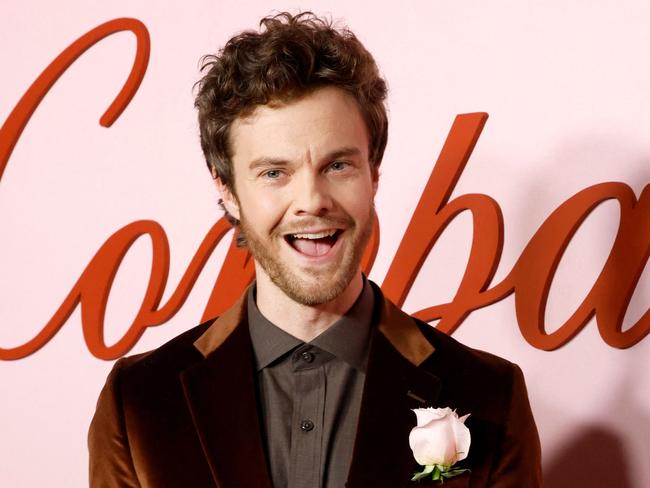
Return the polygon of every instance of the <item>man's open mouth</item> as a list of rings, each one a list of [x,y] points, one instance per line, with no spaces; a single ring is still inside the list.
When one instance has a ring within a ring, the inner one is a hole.
[[[290,234],[283,236],[289,245],[302,254],[311,257],[319,257],[327,254],[336,243],[340,235],[343,231],[340,229],[331,229],[316,233],[300,233]]]

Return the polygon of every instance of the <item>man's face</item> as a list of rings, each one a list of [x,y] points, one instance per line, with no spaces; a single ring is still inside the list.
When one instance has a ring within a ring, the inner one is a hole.
[[[329,302],[341,294],[358,272],[360,260],[371,232],[374,215],[373,199],[377,188],[377,179],[369,164],[367,129],[354,99],[341,89],[326,87],[290,103],[257,107],[250,116],[236,120],[231,129],[235,195],[222,187],[224,202],[228,211],[239,220],[256,264],[256,273],[265,273],[273,284],[294,300],[305,305],[315,305]]]

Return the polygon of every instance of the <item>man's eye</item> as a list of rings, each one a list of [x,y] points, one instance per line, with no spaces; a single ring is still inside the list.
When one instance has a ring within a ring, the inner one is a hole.
[[[270,179],[276,179],[280,177],[281,175],[281,171],[279,170],[268,170],[262,174],[262,177]]]
[[[329,167],[335,171],[341,171],[345,169],[349,166],[349,163],[348,163],[344,161],[334,161]]]

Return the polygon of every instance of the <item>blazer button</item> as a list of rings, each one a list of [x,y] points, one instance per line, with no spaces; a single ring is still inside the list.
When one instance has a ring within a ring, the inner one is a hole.
[[[305,432],[311,431],[314,427],[314,425],[312,421],[308,419],[304,419],[306,420],[302,420],[300,426],[301,430]]]

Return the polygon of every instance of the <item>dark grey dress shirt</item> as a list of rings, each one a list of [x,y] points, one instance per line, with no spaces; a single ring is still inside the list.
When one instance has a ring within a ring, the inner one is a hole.
[[[365,377],[374,295],[365,277],[362,292],[348,312],[325,331],[309,343],[305,343],[277,327],[262,315],[255,303],[255,286],[250,287],[247,299],[249,327],[256,363],[256,380],[269,472],[274,488],[342,488],[347,478],[353,449]]]

